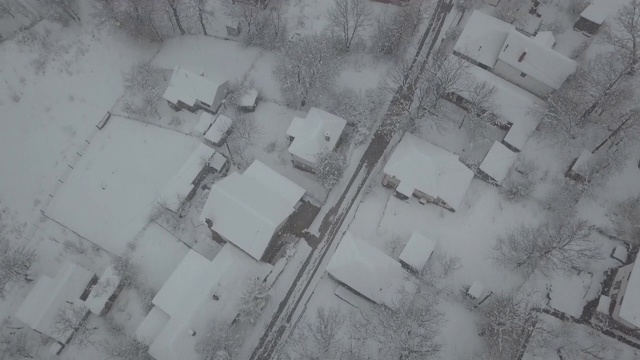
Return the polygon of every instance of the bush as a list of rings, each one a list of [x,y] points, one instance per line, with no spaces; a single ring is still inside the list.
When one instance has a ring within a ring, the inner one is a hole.
[[[333,151],[331,152],[327,152],[321,155],[318,160],[316,170],[316,174],[325,188],[329,190],[339,183],[343,176],[346,165],[346,159],[341,153]]]

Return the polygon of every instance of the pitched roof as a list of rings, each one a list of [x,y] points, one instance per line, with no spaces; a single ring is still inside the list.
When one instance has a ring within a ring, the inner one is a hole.
[[[619,312],[619,316],[623,319],[637,327],[640,328],[640,307],[637,305],[640,304],[640,256],[635,261],[629,278],[624,296],[624,300],[620,306]]]
[[[339,245],[326,268],[326,270],[332,277],[348,286],[375,303],[382,304],[393,308],[399,306],[401,297],[405,291],[412,292],[416,290],[415,284],[407,280],[407,274],[400,263],[369,243],[356,236],[348,230],[342,238]]]
[[[545,47],[552,48],[555,43],[556,43],[556,39],[551,31],[539,31],[533,38],[534,41]]]
[[[498,55],[510,31],[516,27],[477,10],[473,12],[454,47],[454,51],[461,53],[480,63],[492,68],[498,59]]]
[[[105,269],[97,283],[93,288],[86,300],[85,303],[88,309],[93,313],[99,315],[105,307],[109,299],[115,292],[120,284],[121,278],[115,270],[113,266],[110,266]]]
[[[606,18],[611,8],[611,3],[607,0],[595,0],[595,2],[592,2],[579,16],[599,25],[602,25]]]
[[[509,171],[517,159],[517,155],[500,142],[495,141],[479,167],[480,169],[492,178],[500,185],[506,177]]]
[[[458,156],[425,141],[409,133],[406,133],[392,154],[384,168],[384,173],[400,180],[399,191],[405,195],[411,196],[415,188],[431,196],[442,198],[451,208],[456,209],[460,205],[464,197],[474,175],[473,171],[460,162]]]
[[[233,123],[232,119],[224,115],[219,115],[205,134],[204,138],[210,141],[215,144],[218,144],[227,133],[230,129]]]
[[[79,299],[90,281],[94,274],[76,264],[69,262],[65,262],[54,278],[43,275],[36,283],[18,309],[16,313],[16,317],[31,328],[49,336],[59,341],[64,342],[72,335],[71,333],[63,334],[56,333],[53,327],[55,318],[58,312],[66,305],[68,301],[84,306],[84,302]]]
[[[202,111],[202,113],[197,124],[192,128],[191,133],[198,136],[203,136],[215,121],[215,116],[206,111]]]
[[[498,59],[533,78],[554,89],[558,89],[566,79],[576,71],[577,63],[573,60],[541,44],[513,29],[509,33],[498,55]]]
[[[261,258],[277,228],[294,212],[294,206],[304,194],[304,190],[296,184],[258,161],[254,161],[246,174],[233,173],[213,185],[202,212],[201,220],[210,219],[213,225],[212,229],[256,259]]]
[[[209,106],[211,106],[217,93],[219,86],[226,82],[223,80],[218,80],[206,75],[198,75],[178,66],[174,68],[174,70],[169,85],[163,96],[167,100],[175,104],[180,101],[190,106],[194,106],[197,100]]]
[[[413,232],[409,240],[398,258],[419,272],[426,264],[436,246],[435,242],[420,233]]]
[[[211,159],[215,152],[215,150],[203,144],[199,144],[196,149],[186,161],[182,167],[165,186],[162,191],[160,198],[165,207],[170,210],[176,212],[184,199],[194,187],[193,182],[205,165],[206,162]]]
[[[293,121],[287,131],[288,136],[295,137],[289,148],[290,153],[303,159],[313,164],[317,161],[318,156],[322,153],[328,151],[332,151],[335,147],[343,131],[346,124],[345,120],[337,116],[317,108],[311,108],[305,118],[294,117]],[[329,134],[329,141],[324,137]]]

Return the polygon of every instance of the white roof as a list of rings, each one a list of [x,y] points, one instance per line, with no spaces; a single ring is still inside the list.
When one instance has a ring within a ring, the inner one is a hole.
[[[227,162],[227,158],[222,154],[218,152],[216,152],[211,159],[210,164],[211,167],[217,171],[220,171],[226,163]]]
[[[249,89],[239,98],[238,105],[242,106],[243,107],[251,107],[255,105],[259,92],[255,89]]]
[[[470,287],[467,292],[467,294],[468,294],[474,298],[477,299],[481,296],[484,290],[484,286],[480,283],[476,281]]]
[[[204,138],[217,145],[227,133],[230,129],[233,123],[233,121],[228,117],[224,115],[219,115],[215,121],[206,133]]]
[[[493,179],[499,184],[504,180],[517,158],[517,155],[501,143],[496,140],[481,164],[479,168]]]
[[[598,302],[597,308],[596,310],[601,313],[607,314],[608,316],[609,312],[610,306],[612,300],[609,296],[601,295]]]
[[[451,208],[456,209],[460,205],[464,197],[474,175],[473,171],[460,162],[457,156],[421,139],[410,133],[406,133],[392,154],[384,168],[384,173],[400,180],[400,186],[412,192],[414,188],[431,196],[442,198]],[[411,193],[401,193],[411,197]]]
[[[211,126],[215,120],[215,116],[205,111],[203,111],[201,115],[198,123],[192,128],[191,133],[198,136],[203,136]]]
[[[420,233],[413,232],[409,240],[399,257],[399,259],[418,271],[420,271],[424,267],[435,248],[435,242]]]
[[[207,161],[211,159],[215,152],[215,150],[203,144],[199,144],[195,150],[175,176],[165,185],[160,198],[167,209],[176,212],[182,202],[193,188],[193,182],[205,165]]]
[[[619,313],[619,317],[634,325],[635,326],[640,328],[640,306],[637,305],[640,304],[640,256],[635,261],[629,278],[624,296],[624,300],[620,306]]]
[[[136,330],[135,335],[136,339],[148,346],[152,344],[163,329],[167,324],[170,319],[170,316],[156,306],[153,307],[140,324]]]
[[[601,25],[605,20],[609,12],[611,5],[608,0],[596,0],[588,6],[579,16],[597,24]]]
[[[504,139],[505,142],[519,150],[522,150],[530,136],[533,134],[539,123],[539,121],[523,114],[523,121],[520,121],[513,124],[507,133]]]
[[[304,190],[296,184],[257,161],[250,166],[249,175],[234,173],[214,184],[211,189],[206,203],[202,211],[201,220],[210,219],[213,224],[213,230],[258,260],[262,257],[272,237],[281,224],[294,212],[294,206],[304,194]]]
[[[626,248],[623,246],[619,245],[615,247],[613,252],[612,257],[624,263],[626,263],[628,257],[628,253]]]
[[[315,108],[311,108],[305,118],[294,117],[292,122],[288,129],[286,134],[295,138],[288,149],[290,153],[311,163],[315,164],[319,155],[323,153],[334,149],[343,131],[346,124],[345,120],[328,112]],[[328,141],[324,138],[327,134],[330,136]]]
[[[168,87],[163,96],[165,99],[174,104],[180,101],[190,106],[194,106],[197,100],[211,107],[220,86],[226,81],[216,81],[205,75],[201,76],[184,69],[178,66],[174,68],[173,74]]]
[[[556,40],[552,32],[550,31],[540,31],[534,36],[533,40],[542,46],[550,48],[555,44]]]
[[[116,272],[113,266],[108,266],[105,270],[96,284],[93,288],[85,302],[86,306],[94,314],[100,315],[110,297],[114,294],[120,284],[121,278]]]
[[[33,329],[64,343],[73,334],[56,334],[53,327],[55,318],[58,312],[65,307],[68,301],[78,305],[83,305],[83,302],[79,299],[94,274],[76,264],[69,262],[65,262],[54,278],[43,275],[36,283],[18,309],[15,316],[21,321]]]
[[[158,360],[195,360],[199,358],[195,350],[196,343],[206,337],[212,321],[220,321],[224,323],[230,323],[238,313],[238,294],[242,293],[250,277],[264,278],[271,269],[270,265],[257,262],[231,244],[226,244],[211,262],[192,249],[153,299],[153,304],[169,316],[169,319],[150,346],[148,353]],[[152,315],[159,324],[164,318],[161,313]],[[188,329],[195,331],[197,336],[189,336]],[[217,295],[218,300],[213,300],[212,295]]]
[[[415,292],[416,288],[414,284],[407,280],[407,273],[398,262],[380,250],[364,240],[347,231],[342,238],[339,245],[326,268],[327,272],[335,279],[348,286],[375,303],[382,304],[393,308],[398,306],[404,291]]]
[[[492,68],[498,59],[498,55],[510,31],[515,30],[514,26],[484,13],[476,10],[472,14],[467,23],[454,47],[454,51],[461,53],[480,63]]]
[[[532,39],[522,34],[515,29],[510,31],[499,53],[498,58],[519,71],[524,72],[527,76],[531,76],[544,84],[554,89],[558,89],[566,79],[576,71],[577,63],[573,60],[547,47],[541,45]],[[523,53],[527,53],[522,61],[518,61]]]
[[[585,149],[581,153],[574,164],[571,169],[575,173],[587,178],[589,177],[589,171],[590,161],[593,157],[593,153]]]

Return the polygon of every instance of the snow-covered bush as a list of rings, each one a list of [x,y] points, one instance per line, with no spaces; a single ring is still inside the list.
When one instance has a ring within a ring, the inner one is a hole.
[[[258,278],[252,278],[243,291],[239,299],[240,307],[239,312],[241,319],[253,324],[259,317],[270,298],[271,294],[269,286]]]
[[[331,151],[320,155],[317,162],[315,172],[324,187],[329,190],[339,183],[343,176],[346,166],[346,160],[343,154],[335,151]]]
[[[512,171],[501,186],[501,191],[510,201],[519,201],[524,199],[532,193],[538,180],[535,176],[537,168],[536,164],[532,161],[528,160],[520,160],[515,167],[515,171]]]

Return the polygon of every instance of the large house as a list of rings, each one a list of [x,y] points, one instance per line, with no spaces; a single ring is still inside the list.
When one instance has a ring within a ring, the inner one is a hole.
[[[305,194],[305,190],[290,180],[271,169],[261,162],[256,160],[241,174],[235,172],[217,182],[212,186],[207,200],[201,215],[201,220],[221,239],[232,243],[250,255],[255,259],[260,260],[267,249],[273,237],[295,210],[298,203]]]
[[[461,57],[486,70],[490,71],[503,78],[538,96],[543,97],[559,88],[567,78],[577,70],[577,62],[551,49],[555,42],[548,32],[541,32],[534,37],[530,37],[520,32],[512,25],[492,17],[479,11],[474,11],[454,47],[454,54]]]
[[[614,303],[613,311],[611,315],[617,321],[631,329],[640,330],[640,307],[637,305],[640,304],[640,256],[634,262],[618,268],[609,296]]]
[[[49,337],[62,344],[69,342],[73,334],[73,330],[66,328],[57,328],[55,324],[56,316],[68,306],[74,306],[83,311],[86,316],[90,311],[85,305],[92,286],[99,280],[93,273],[71,262],[65,262],[53,279],[45,275],[38,279],[36,283],[18,309],[15,317],[34,330]]]
[[[222,100],[227,96],[229,89],[228,81],[222,78],[216,79],[212,76],[208,76],[203,73],[199,75],[182,68],[178,66],[174,68],[172,76],[168,87],[163,95],[170,107],[177,111],[184,109],[194,112],[200,109],[213,113],[217,112],[222,103]]]
[[[338,144],[346,124],[345,120],[328,112],[315,108],[311,108],[305,118],[295,117],[291,123],[286,133],[291,143],[289,149],[294,166],[304,170],[314,172],[319,156],[324,153],[333,151]]]
[[[326,268],[329,275],[335,280],[353,292],[377,304],[384,305],[391,308],[396,308],[401,305],[403,294],[414,294],[417,288],[415,283],[411,282],[408,273],[402,268],[401,264],[382,251],[352,233],[348,230],[343,236],[339,245]]]
[[[421,203],[433,203],[453,212],[459,207],[474,176],[473,171],[460,162],[458,156],[425,141],[409,133],[405,134],[389,159],[383,170],[384,174],[383,185],[394,189],[397,197],[407,199],[413,196],[418,198]]]
[[[228,325],[232,323],[239,311],[238,294],[241,294],[251,278],[264,280],[273,266],[255,260],[231,244],[225,244],[212,261],[191,249],[182,261],[152,300],[154,306],[136,330],[136,338],[149,346],[149,354],[158,360],[199,360],[200,356],[196,351],[196,344],[208,335],[211,324],[215,322]]]

